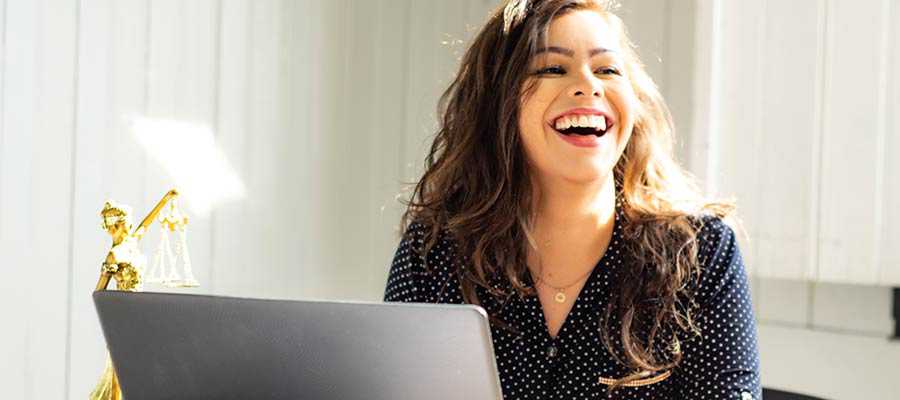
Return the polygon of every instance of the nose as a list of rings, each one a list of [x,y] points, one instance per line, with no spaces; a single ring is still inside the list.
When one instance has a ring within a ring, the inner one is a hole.
[[[600,98],[604,96],[604,89],[601,80],[592,75],[589,71],[588,73],[582,73],[578,74],[578,82],[575,83],[571,90],[573,96],[583,96],[589,92],[592,96]]]

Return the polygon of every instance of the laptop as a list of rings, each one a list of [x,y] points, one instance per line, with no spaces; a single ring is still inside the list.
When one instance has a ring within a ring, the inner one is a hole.
[[[453,305],[275,300],[143,292],[98,291],[92,295],[124,396],[128,400],[155,399],[292,399],[393,400],[402,399],[457,400],[502,399],[487,317],[482,308],[470,305]]]

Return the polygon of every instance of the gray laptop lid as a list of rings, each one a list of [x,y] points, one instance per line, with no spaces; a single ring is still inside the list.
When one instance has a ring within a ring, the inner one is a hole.
[[[103,291],[94,293],[94,301],[124,395],[127,400],[154,399],[436,399],[502,399],[486,314],[481,308],[469,305],[446,305],[270,300],[160,293]]]

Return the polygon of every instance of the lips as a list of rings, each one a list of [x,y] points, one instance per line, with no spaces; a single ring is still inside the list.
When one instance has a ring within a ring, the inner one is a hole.
[[[583,148],[596,148],[600,146],[602,138],[605,134],[597,135],[587,135],[565,134],[554,130],[560,139],[576,147]]]
[[[550,128],[560,134],[568,137],[591,136],[602,137],[611,129],[615,122],[607,112],[596,108],[582,107],[571,109],[555,117],[549,122]],[[576,122],[572,124],[573,116],[576,121],[580,119],[580,123]],[[557,129],[557,126],[568,126],[567,128]],[[562,119],[569,119],[569,121],[559,121]],[[605,126],[605,129],[597,129]]]
[[[580,107],[576,108],[570,109],[552,118],[549,122],[551,127],[555,127],[556,121],[561,118],[566,116],[573,115],[596,115],[603,116],[606,120],[607,126],[607,130],[616,122],[614,118],[607,112],[597,108],[589,107]]]

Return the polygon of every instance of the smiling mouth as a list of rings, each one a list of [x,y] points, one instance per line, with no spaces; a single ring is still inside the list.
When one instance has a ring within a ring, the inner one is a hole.
[[[561,130],[557,129],[551,125],[551,129],[563,135],[570,136],[588,136],[592,135],[598,137],[603,137],[612,127],[612,125],[607,126],[605,129],[600,129],[596,127],[572,127],[566,128]]]
[[[564,135],[575,136],[586,136],[593,135],[597,137],[601,137],[606,134],[607,130],[599,130],[594,128],[586,127],[574,127],[562,130],[556,131]]]
[[[550,127],[562,135],[569,136],[594,136],[598,138],[603,137],[614,124],[612,120],[601,114],[569,114],[557,118],[550,123]]]

